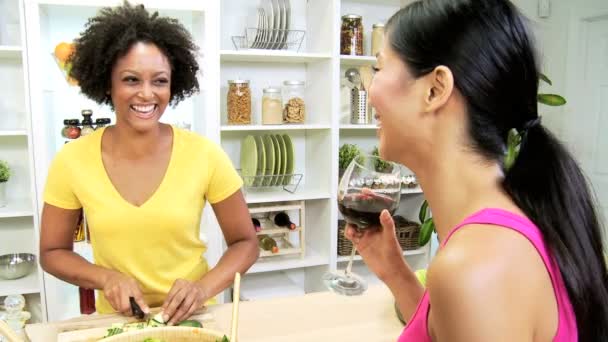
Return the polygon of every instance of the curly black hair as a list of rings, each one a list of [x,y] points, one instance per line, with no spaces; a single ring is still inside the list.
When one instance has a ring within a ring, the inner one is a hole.
[[[126,0],[122,6],[104,8],[94,17],[90,18],[86,24],[85,29],[74,42],[75,50],[68,60],[72,65],[69,75],[78,82],[83,94],[100,104],[107,104],[113,107],[109,92],[111,85],[111,77],[112,69],[118,58],[123,57],[136,42],[153,43],[166,55],[172,68],[170,104],[175,105],[200,90],[197,78],[199,67],[196,57],[198,48],[194,43],[191,35],[183,25],[173,18],[159,16],[158,12],[150,13],[141,5],[132,6]]]

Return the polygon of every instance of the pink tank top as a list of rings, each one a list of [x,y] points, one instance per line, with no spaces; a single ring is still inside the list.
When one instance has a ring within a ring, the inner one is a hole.
[[[451,231],[441,245],[442,248],[454,233],[463,226],[473,224],[488,224],[500,226],[514,230],[525,236],[534,246],[542,258],[550,276],[557,302],[558,312],[558,327],[553,342],[576,342],[578,338],[576,320],[574,312],[559,268],[546,247],[541,233],[536,225],[526,218],[501,209],[484,209],[468,217]],[[430,307],[429,291],[425,291],[414,314],[399,338],[397,342],[432,342],[428,332],[427,320]]]

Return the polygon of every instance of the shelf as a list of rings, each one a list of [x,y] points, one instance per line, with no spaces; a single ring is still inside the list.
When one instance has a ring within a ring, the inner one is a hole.
[[[0,297],[9,295],[18,294],[23,294],[40,293],[40,288],[39,283],[37,275],[38,270],[36,267],[32,272],[32,273],[23,278],[12,280],[8,280],[0,279]]]
[[[287,228],[280,228],[262,229],[261,231],[257,232],[256,231],[256,235],[269,235],[278,234],[293,233],[301,231],[303,229],[300,227],[296,227],[295,229],[291,230]]]
[[[428,252],[428,248],[429,247],[425,246],[418,249],[412,250],[403,251],[403,255],[406,256],[411,256],[422,255]],[[348,262],[349,260],[349,256],[338,256],[337,261],[340,262]],[[355,261],[359,261],[363,258],[359,255],[355,255],[354,258]]]
[[[378,126],[375,124],[358,124],[360,125],[354,124],[342,124],[340,127],[341,130],[377,130]]]
[[[307,249],[306,256],[302,258],[298,256],[286,257],[282,257],[278,256],[274,258],[259,259],[246,273],[251,274],[276,271],[317,266],[328,264],[328,258],[320,255],[312,249]]]
[[[375,64],[377,60],[375,56],[353,56],[341,55],[340,57],[340,61],[342,65],[355,66],[370,66]]]
[[[330,125],[318,124],[285,124],[281,125],[222,125],[221,128],[222,131],[274,131],[297,130],[318,130],[331,129]]]
[[[420,187],[416,187],[414,188],[408,188],[402,189],[401,193],[404,194],[422,194],[423,192],[421,188]]]
[[[254,192],[253,189],[248,189],[245,197],[248,204],[263,203],[276,202],[295,201],[306,200],[329,199],[331,196],[327,190],[307,190],[304,188],[298,188],[298,190],[293,194],[283,190],[278,190],[270,192]]]
[[[27,134],[28,134],[26,130],[0,130],[0,136],[27,136]]]
[[[19,46],[14,46],[0,45],[0,59],[19,59],[21,58],[22,48]]]
[[[24,217],[33,216],[32,202],[28,199],[14,199],[8,198],[7,202],[7,206],[0,208],[0,218],[7,218]]]
[[[272,298],[296,296],[305,294],[304,289],[291,280],[284,272],[273,272],[272,273],[264,274],[264,276],[251,276],[245,275],[241,288],[241,300],[255,300]]]
[[[261,50],[243,50],[239,51],[229,50],[220,50],[220,60],[223,62],[246,62],[269,63],[312,63],[331,59],[331,54],[305,53],[300,53],[291,51],[275,50]]]

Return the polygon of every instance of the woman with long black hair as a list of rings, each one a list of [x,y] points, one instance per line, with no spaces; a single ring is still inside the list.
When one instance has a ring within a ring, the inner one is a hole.
[[[602,231],[594,206],[593,197],[580,168],[570,154],[542,124],[538,113],[537,98],[539,70],[532,39],[523,16],[509,0],[421,0],[400,9],[387,23],[385,44],[378,58],[377,69],[370,91],[370,101],[377,110],[381,157],[405,164],[416,173],[432,210],[441,246],[428,271],[426,290],[422,287],[402,257],[389,212],[382,212],[380,229],[361,233],[349,226],[345,235],[354,242],[367,264],[391,289],[408,324],[399,341],[510,341],[608,341],[608,277],[603,256]],[[504,163],[508,133],[515,128],[522,137],[517,158],[511,166]]]

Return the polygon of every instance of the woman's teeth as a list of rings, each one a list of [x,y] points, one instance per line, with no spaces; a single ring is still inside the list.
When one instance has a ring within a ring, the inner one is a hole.
[[[137,117],[143,119],[149,119],[153,117],[155,113],[156,105],[154,104],[152,105],[131,105],[130,107],[134,112]]]

